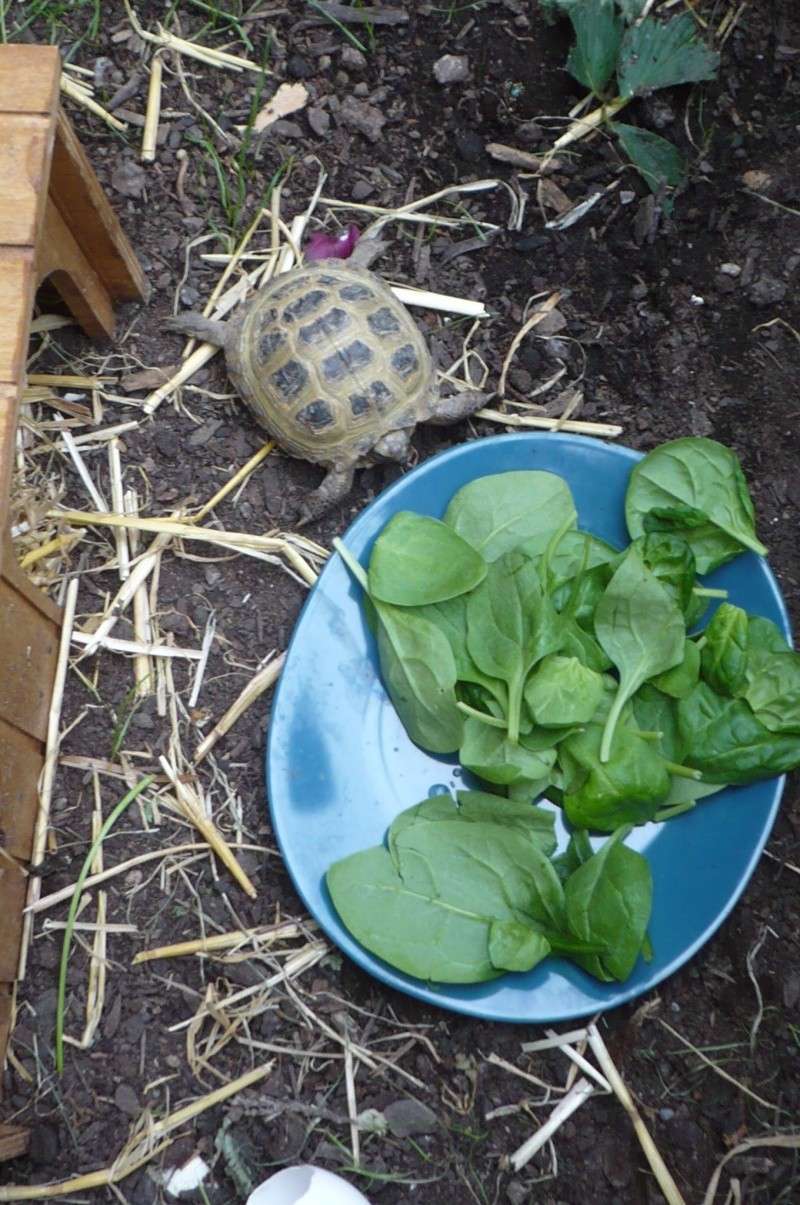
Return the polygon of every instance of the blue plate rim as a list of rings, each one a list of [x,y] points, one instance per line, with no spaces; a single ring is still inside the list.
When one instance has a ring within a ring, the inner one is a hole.
[[[725,905],[689,946],[660,968],[644,983],[603,984],[614,994],[607,1003],[564,1009],[546,1017],[493,1015],[487,1012],[482,999],[441,998],[449,985],[433,985],[400,972],[361,946],[349,933],[334,931],[312,905],[287,856],[273,804],[273,748],[274,728],[271,718],[268,724],[264,763],[268,807],[273,829],[284,866],[303,905],[336,948],[368,974],[388,986],[423,1003],[478,1020],[512,1024],[542,1024],[566,1022],[617,1008],[653,990],[685,965],[712,938],[732,912],[750,882],[776,820],[787,778],[786,774],[762,781],[772,784],[772,800],[764,814],[763,825],[748,862]],[[348,548],[369,524],[372,512],[406,489],[409,478],[429,475],[443,461],[472,456],[480,446],[547,441],[550,445],[593,446],[636,464],[647,454],[622,444],[565,432],[517,432],[485,437],[454,445],[429,457],[386,488],[360,511],[339,538]],[[332,553],[304,602],[296,620],[286,652],[286,659],[273,696],[271,717],[279,712],[294,648],[300,643],[303,617],[335,562],[336,554]],[[787,639],[792,644],[791,624],[781,589],[766,557],[761,563]],[[493,981],[502,985],[506,977]]]

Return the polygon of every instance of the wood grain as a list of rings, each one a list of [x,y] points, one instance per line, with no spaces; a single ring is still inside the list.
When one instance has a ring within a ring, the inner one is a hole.
[[[0,112],[33,113],[46,114],[56,111],[58,101],[61,65],[60,56],[57,46],[11,45],[0,45]]]
[[[0,114],[0,244],[19,246],[35,246],[47,191],[54,128],[52,118],[42,115]]]
[[[3,662],[0,677],[0,718],[24,731],[37,740],[45,741],[48,711],[54,677],[58,643],[55,626],[3,577],[0,581],[0,648]]]
[[[43,763],[42,747],[40,743],[5,720],[0,719],[0,843],[5,852],[18,859],[28,861],[31,855],[33,833],[38,806],[38,782]]]
[[[92,243],[84,242],[85,254],[53,201],[48,198],[37,256],[36,268],[38,284],[48,277],[80,325],[91,338],[112,338],[115,328],[115,318],[109,295],[92,265],[97,263]],[[92,255],[91,264],[86,255]]]
[[[21,383],[27,351],[28,331],[32,310],[34,286],[34,252],[32,248],[0,247],[0,383],[14,385]]]
[[[67,117],[62,112],[58,119],[53,156],[50,191],[56,205],[80,246],[91,251],[92,265],[113,298],[147,301],[150,293],[150,285],[116,216]]]

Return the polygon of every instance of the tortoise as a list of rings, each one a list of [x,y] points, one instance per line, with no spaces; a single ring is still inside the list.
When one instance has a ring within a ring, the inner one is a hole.
[[[190,312],[169,321],[169,326],[224,348],[229,376],[257,420],[289,454],[327,467],[323,483],[308,496],[302,509],[304,520],[316,518],[350,491],[356,467],[371,465],[377,460],[406,461],[414,428],[420,422],[446,425],[470,415],[486,400],[474,392],[439,398],[432,359],[423,336],[408,311],[379,277],[367,269],[340,260],[321,260],[291,270],[273,279],[232,319],[223,323]]]

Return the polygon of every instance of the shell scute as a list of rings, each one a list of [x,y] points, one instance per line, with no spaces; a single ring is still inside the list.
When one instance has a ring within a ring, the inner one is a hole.
[[[363,459],[383,436],[394,430],[408,428],[426,414],[435,376],[425,340],[407,310],[376,275],[342,262],[328,261],[293,270],[266,285],[256,296],[231,332],[227,345],[230,373],[257,418],[289,452],[313,461],[332,464]]]

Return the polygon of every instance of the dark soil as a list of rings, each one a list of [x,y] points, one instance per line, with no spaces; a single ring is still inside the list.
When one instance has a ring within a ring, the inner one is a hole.
[[[632,117],[679,143],[692,160],[691,180],[666,218],[632,171],[580,222],[560,234],[545,230],[531,181],[525,228],[455,258],[446,255],[458,233],[439,232],[414,262],[414,228],[396,228],[378,270],[444,292],[484,299],[494,315],[476,338],[495,379],[530,295],[559,288],[567,325],[560,339],[526,339],[509,380],[523,396],[565,361],[575,373],[586,356],[584,418],[620,423],[625,444],[645,450],[675,435],[711,435],[737,450],[753,490],[760,529],[795,623],[800,615],[798,428],[800,232],[800,15],[793,0],[764,0],[748,4],[725,45],[719,81],[641,102]],[[368,49],[359,57],[337,27],[308,21],[314,10],[291,1],[244,25],[254,46],[248,53],[222,19],[203,39],[269,61],[275,81],[303,78],[330,128],[318,135],[299,112],[240,155],[217,144],[224,177],[243,197],[223,207],[213,164],[198,142],[208,131],[171,74],[166,75],[164,135],[155,164],[139,171],[137,128],[124,140],[80,110],[75,122],[154,286],[151,303],[122,313],[120,349],[147,366],[175,363],[181,345],[161,329],[177,292],[179,310],[205,301],[219,273],[194,256],[182,281],[186,243],[211,229],[244,229],[276,171],[292,166],[282,199],[286,217],[304,208],[322,163],[329,174],[326,195],[392,206],[455,182],[511,173],[487,157],[486,143],[545,148],[558,125],[537,119],[565,114],[581,94],[564,70],[566,30],[544,25],[534,4],[518,0],[428,5],[409,0],[409,24],[356,32]],[[184,1031],[169,1028],[191,1017],[207,984],[223,994],[263,978],[264,963],[173,960],[129,966],[136,950],[200,935],[199,901],[212,932],[303,914],[278,856],[242,854],[260,895],[252,902],[205,859],[163,880],[151,862],[110,883],[109,920],[138,925],[137,935],[111,935],[105,1017],[90,1051],[67,1047],[65,1075],[53,1074],[53,1017],[61,934],[38,927],[4,1088],[3,1116],[34,1127],[30,1156],[0,1168],[2,1183],[44,1182],[86,1172],[113,1162],[142,1106],[161,1116],[270,1056],[232,1043],[198,1079],[187,1066]],[[547,1150],[515,1177],[502,1162],[547,1116],[538,1088],[485,1060],[492,1053],[554,1084],[565,1082],[564,1058],[523,1056],[519,1045],[538,1031],[476,1022],[420,1007],[333,955],[296,981],[307,1002],[334,1027],[346,1013],[356,1042],[391,1034],[425,1036],[399,1058],[418,1086],[391,1072],[358,1072],[358,1108],[383,1108],[410,1095],[430,1106],[437,1123],[415,1137],[362,1135],[363,1174],[345,1173],[384,1205],[461,1205],[465,1202],[653,1203],[662,1200],[625,1114],[613,1097],[589,1101],[556,1135],[557,1179]],[[716,1163],[740,1139],[796,1128],[800,1106],[800,988],[798,880],[800,829],[797,782],[790,782],[769,846],[741,902],[710,943],[652,997],[603,1017],[608,1044],[688,1202],[699,1202]],[[157,1172],[198,1148],[215,1166],[204,1190],[215,1205],[245,1200],[213,1142],[223,1124],[259,1179],[287,1161],[347,1167],[350,1136],[340,1049],[304,1020],[291,996],[278,990],[273,1007],[251,1022],[250,1038],[307,1050],[306,1060],[281,1054],[263,1087],[273,1104],[231,1100],[182,1128],[179,1145],[111,1190],[77,1193],[72,1200],[161,1201]],[[211,563],[171,556],[164,560],[158,594],[162,629],[196,645],[212,608],[219,627],[197,718],[220,717],[270,648],[285,648],[305,592],[278,569],[242,557]],[[151,515],[209,498],[264,438],[241,405],[185,392],[186,414],[166,404],[126,440],[126,472],[149,481]],[[265,695],[217,747],[219,765],[242,802],[244,831],[252,845],[272,845],[263,802],[262,751],[270,701]],[[318,480],[318,469],[275,453],[217,518],[229,529],[269,531]],[[87,709],[64,751],[108,758],[132,682],[127,664],[104,654],[98,678],[100,703],[73,677],[64,708],[65,725]],[[53,817],[58,849],[45,865],[44,894],[74,882],[86,853],[93,784],[80,771],[64,770],[58,779]],[[738,1179],[746,1205],[800,1201],[797,1153],[771,1148],[737,1158],[726,1171]],[[74,61],[105,72],[99,94],[106,103],[142,62],[142,44],[113,36],[126,28],[123,8],[104,3],[100,35],[79,45]],[[246,122],[254,97],[253,80],[186,61],[194,97],[226,129]],[[574,202],[612,181],[621,167],[609,143],[579,144],[555,179]],[[362,471],[348,500],[308,533],[326,545],[401,470],[393,465]],[[163,753],[170,729],[149,700],[134,713],[122,748]],[[134,808],[105,847],[108,866],[157,845]],[[416,432],[415,457],[498,430],[476,423]],[[69,971],[68,1033],[81,1032],[87,980],[86,950],[75,947]],[[340,118],[347,96],[373,106],[387,122],[374,143]],[[52,26],[34,23],[33,33],[71,47],[89,19],[83,5]],[[765,1109],[682,1047],[658,1018],[707,1051],[718,1067],[778,1108]],[[469,80],[443,88],[434,81],[432,65],[445,52],[469,56]],[[117,581],[114,572],[86,578],[78,612],[95,612]],[[497,191],[468,199],[471,213],[505,223],[506,198]],[[184,35],[199,35],[203,5],[174,4]],[[193,383],[229,393],[221,362],[215,360]],[[148,29],[164,18],[165,5],[141,2],[137,14]],[[87,351],[77,334],[60,341],[67,364]],[[106,814],[121,793],[114,779],[101,779]],[[190,153],[182,200],[176,188],[180,149]],[[144,112],[147,75],[124,108]],[[447,346],[436,317],[421,317],[433,337]],[[111,404],[108,423],[139,412]],[[514,1103],[523,1107],[487,1121],[486,1113]],[[699,5],[717,23],[725,4]],[[189,679],[176,665],[176,685],[182,693]]]

